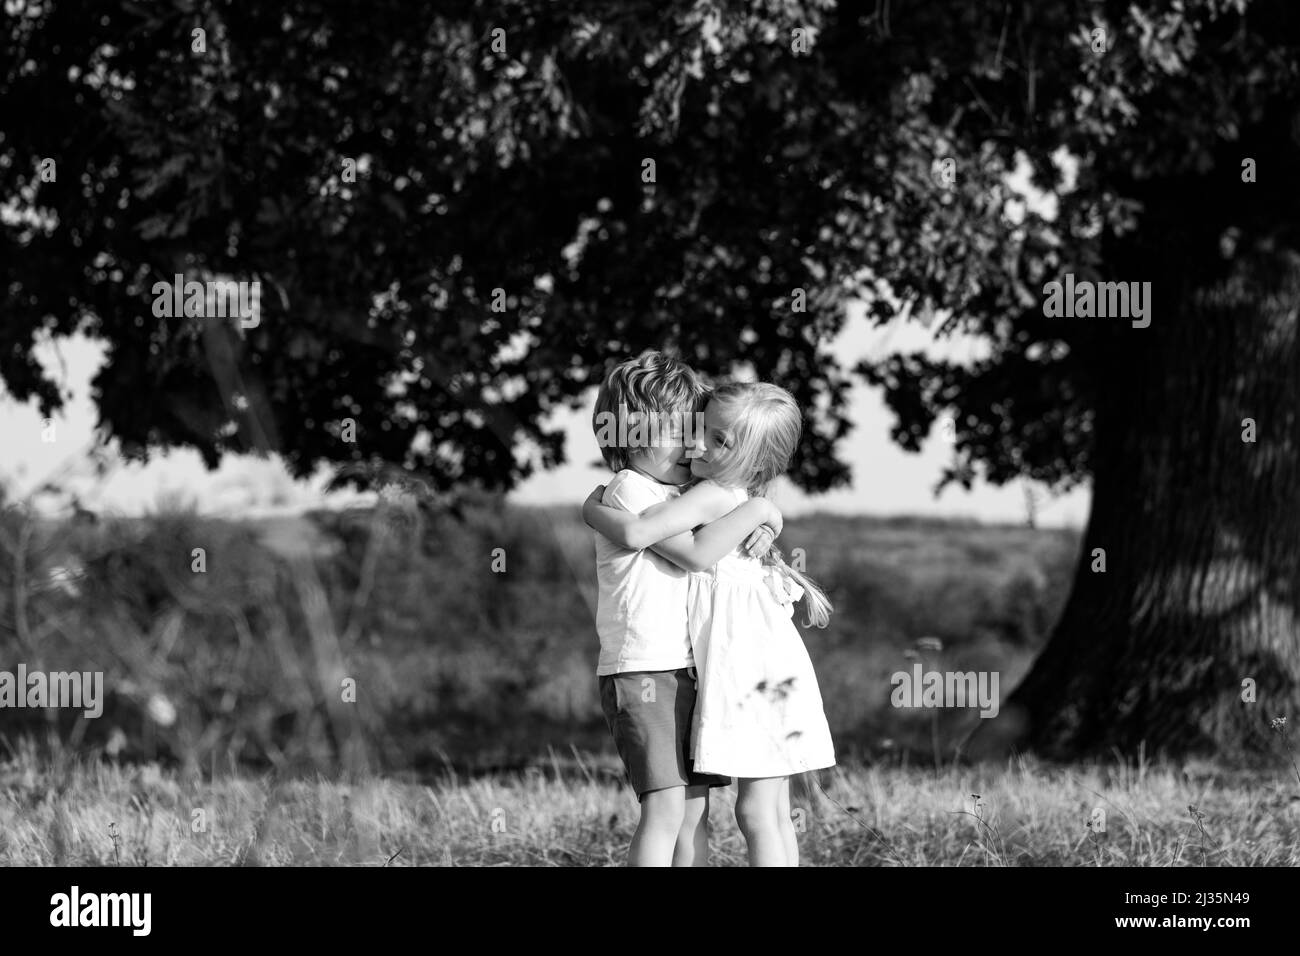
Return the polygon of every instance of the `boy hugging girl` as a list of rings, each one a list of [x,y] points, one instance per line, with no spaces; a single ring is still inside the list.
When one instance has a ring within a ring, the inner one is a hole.
[[[788,568],[771,546],[781,529],[781,514],[762,494],[770,480],[786,468],[801,426],[797,405],[776,386],[725,385],[717,394],[687,365],[660,352],[648,352],[615,368],[600,387],[593,423],[605,462],[617,474],[587,500],[583,518],[596,530],[599,654],[597,672],[603,712],[642,811],[626,860],[632,866],[708,866],[709,790],[741,778],[737,814],[754,865],[798,865],[789,807],[789,774],[834,763],[810,661],[790,620],[790,603],[808,590],[810,616],[823,626],[830,607],[814,583]],[[767,686],[797,686],[804,707],[775,706],[726,690],[727,676],[714,677],[711,717],[702,725],[697,709],[709,646],[715,647],[714,665]],[[758,640],[745,664],[726,655],[726,641],[710,634],[724,627]],[[712,607],[726,597],[725,620],[714,621]],[[803,735],[812,743],[800,749],[784,741]],[[710,754],[708,765],[697,767],[699,753]],[[719,567],[732,569],[718,582]]]

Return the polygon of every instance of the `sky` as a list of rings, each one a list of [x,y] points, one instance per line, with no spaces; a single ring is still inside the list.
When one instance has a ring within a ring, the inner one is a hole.
[[[137,515],[179,504],[202,513],[234,517],[288,513],[314,507],[343,507],[372,499],[356,492],[323,493],[329,473],[322,468],[311,481],[294,482],[276,457],[231,456],[210,473],[192,450],[158,454],[148,465],[124,464],[109,446],[108,457],[113,464],[104,480],[95,477],[87,454],[94,446],[97,414],[90,398],[90,382],[103,360],[103,347],[80,336],[42,343],[37,355],[70,398],[62,415],[55,418],[52,436],[40,418],[34,403],[19,406],[0,384],[0,436],[4,437],[0,479],[13,497],[26,497],[51,478],[61,478],[85,508],[104,513]],[[850,514],[968,517],[990,523],[1025,522],[1024,486],[1019,482],[999,488],[978,481],[970,492],[951,485],[937,499],[932,493],[952,449],[936,427],[918,454],[903,451],[888,436],[893,417],[884,404],[882,390],[860,383],[849,394],[848,417],[855,427],[839,446],[841,458],[851,467],[852,486],[812,497],[781,478],[770,495],[788,518],[817,511]],[[564,429],[567,464],[532,476],[509,496],[520,504],[581,504],[592,488],[611,477],[602,464],[591,425],[596,389],[589,390],[581,410],[562,409],[546,422]],[[981,355],[981,340],[955,338],[936,340],[917,322],[899,321],[874,329],[858,308],[850,307],[843,331],[828,347],[845,369],[864,357],[921,350],[932,357],[968,361]],[[1084,488],[1040,502],[1038,524],[1048,527],[1083,527],[1088,513],[1090,492]],[[69,498],[37,494],[31,500],[43,511],[54,514],[66,509]]]

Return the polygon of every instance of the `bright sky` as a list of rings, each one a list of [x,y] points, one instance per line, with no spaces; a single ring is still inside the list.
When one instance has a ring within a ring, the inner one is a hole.
[[[33,404],[21,407],[0,387],[0,430],[6,454],[0,460],[0,481],[20,497],[34,491],[46,480],[62,475],[88,509],[136,515],[164,506],[169,500],[194,505],[200,512],[231,516],[267,514],[368,500],[353,492],[324,495],[325,471],[309,482],[292,482],[278,460],[243,456],[227,458],[216,471],[208,472],[194,451],[159,454],[148,466],[126,465],[110,452],[111,469],[105,480],[96,479],[88,463],[97,415],[89,396],[91,379],[104,359],[102,347],[79,337],[40,347],[37,354],[70,396],[64,415],[55,419],[54,442],[43,441],[43,424]],[[931,492],[952,451],[936,428],[919,455],[902,451],[887,435],[892,418],[878,390],[860,383],[850,393],[848,414],[855,427],[841,445],[841,455],[853,472],[853,487],[818,496],[807,496],[783,479],[774,488],[773,499],[788,517],[819,510],[846,513],[970,516],[988,522],[1024,522],[1025,494],[1020,482],[1000,488],[977,483],[970,493],[951,485],[937,500]],[[596,393],[591,389],[580,411],[563,411],[547,423],[564,427],[568,464],[533,477],[511,495],[518,503],[580,503],[594,486],[609,479],[600,459],[590,425]],[[859,311],[851,310],[843,332],[829,347],[845,368],[865,357],[894,352],[924,351],[931,356],[970,359],[980,353],[978,340],[934,340],[919,323],[903,321],[874,330]],[[1038,514],[1041,526],[1084,526],[1091,496],[1083,489],[1042,503]],[[43,510],[61,510],[67,498],[36,497]]]

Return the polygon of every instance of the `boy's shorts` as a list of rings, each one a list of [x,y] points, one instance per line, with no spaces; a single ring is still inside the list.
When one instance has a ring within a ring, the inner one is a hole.
[[[693,712],[697,693],[694,667],[674,670],[627,672],[601,676],[599,682],[602,708],[630,782],[639,799],[651,791],[682,786],[724,787],[731,784],[732,778],[694,772],[692,759],[688,756]]]

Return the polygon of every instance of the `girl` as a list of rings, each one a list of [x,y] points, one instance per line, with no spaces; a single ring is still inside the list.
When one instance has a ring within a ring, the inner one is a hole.
[[[700,683],[690,749],[697,771],[738,777],[737,821],[746,838],[751,866],[798,865],[798,854],[789,801],[790,775],[835,765],[834,751],[812,663],[792,620],[794,600],[805,599],[809,624],[825,627],[832,605],[812,581],[786,564],[775,547],[760,561],[737,548],[711,568],[691,575],[688,608],[692,647]],[[760,496],[787,467],[802,434],[802,415],[789,392],[772,384],[734,383],[717,388],[705,409],[702,432],[688,438],[692,476],[701,480],[678,498],[636,515],[601,505],[595,494],[584,505],[584,518],[592,528],[624,547],[638,549],[717,519],[751,496]]]

